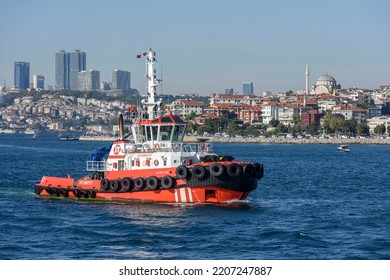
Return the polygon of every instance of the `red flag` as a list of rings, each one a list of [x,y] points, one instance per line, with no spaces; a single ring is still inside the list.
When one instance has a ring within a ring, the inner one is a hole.
[[[141,58],[142,55],[141,54],[137,54],[136,58]]]

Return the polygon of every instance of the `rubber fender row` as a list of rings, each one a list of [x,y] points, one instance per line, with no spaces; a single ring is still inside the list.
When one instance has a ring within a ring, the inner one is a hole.
[[[62,196],[67,198],[68,196],[69,198],[69,192],[72,192],[75,197],[80,198],[96,198],[96,193],[94,190],[90,190],[74,189],[73,190],[60,188],[50,188],[50,187],[45,189],[48,194],[53,196],[60,197]]]
[[[156,189],[164,190],[169,189],[175,186],[176,182],[174,178],[168,175],[161,178],[155,176],[151,176],[147,178],[139,177],[134,179],[127,177],[120,180],[115,180],[101,179],[101,189],[105,191],[112,191],[117,192],[122,191],[127,192],[131,191],[150,190],[158,190]]]
[[[264,170],[263,165],[259,163],[247,164],[243,164],[233,163],[228,165],[224,165],[220,163],[212,163],[208,168],[204,166],[200,165],[196,165],[189,169],[183,165],[176,167],[176,179],[188,179],[190,173],[198,179],[203,179],[206,175],[207,170],[212,176],[219,177],[226,172],[228,176],[235,178],[241,175],[249,177],[255,176],[258,179],[262,178],[264,174]]]
[[[210,162],[227,161],[233,161],[234,159],[234,157],[232,156],[225,156],[211,155],[207,155],[201,158],[201,162]]]

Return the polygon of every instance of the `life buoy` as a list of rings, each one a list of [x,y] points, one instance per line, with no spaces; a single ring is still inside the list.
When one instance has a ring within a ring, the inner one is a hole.
[[[174,179],[170,176],[166,175],[168,176],[164,176],[161,180],[161,187],[159,188],[164,189],[168,189],[172,187],[174,182]]]
[[[206,173],[206,171],[204,167],[200,165],[195,165],[192,169],[192,171],[191,169],[193,175],[198,179],[203,179],[205,177]]]
[[[110,185],[111,189],[115,192],[118,192],[119,191],[121,187],[119,181],[115,180],[112,180],[110,183]]]
[[[139,177],[134,180],[134,184],[137,190],[139,190],[143,189],[144,185],[144,181],[143,178]]]
[[[230,177],[237,177],[241,175],[242,171],[242,166],[238,164],[234,163],[233,163],[227,166],[227,172]]]
[[[101,180],[100,184],[102,189],[104,190],[108,190],[108,189],[110,185],[110,183],[108,179],[105,178]]]
[[[252,164],[247,164],[243,165],[243,175],[249,177],[253,176],[254,172],[254,168]]]
[[[176,177],[179,179],[186,179],[188,176],[188,170],[186,166],[182,165],[181,165],[176,168]]]
[[[131,179],[127,177],[123,178],[121,181],[121,185],[124,191],[126,191],[126,192],[131,190],[132,186],[132,182],[133,183]]]
[[[222,175],[224,171],[224,166],[222,164],[218,163],[215,163],[211,165],[209,169],[210,170],[210,174],[216,177],[218,177]]]
[[[159,161],[157,160],[158,159],[154,160],[154,165],[157,166],[159,165]]]
[[[154,176],[150,176],[146,181],[146,185],[148,190],[156,190],[158,187],[158,178]]]

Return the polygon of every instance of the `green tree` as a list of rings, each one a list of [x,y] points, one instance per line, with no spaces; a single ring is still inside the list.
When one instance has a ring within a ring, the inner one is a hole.
[[[277,126],[279,123],[279,121],[275,119],[272,119],[269,123],[269,125],[273,127],[277,127]]]
[[[369,127],[367,125],[363,124],[357,124],[356,129],[356,133],[359,135],[368,135],[369,133]]]
[[[380,124],[382,125],[377,125],[374,129],[374,133],[377,134],[382,135],[386,132],[386,128],[384,124]]]

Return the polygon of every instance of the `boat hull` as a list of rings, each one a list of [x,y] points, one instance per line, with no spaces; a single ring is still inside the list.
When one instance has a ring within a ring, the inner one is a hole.
[[[197,165],[190,167],[182,166],[175,168],[148,170],[147,174],[139,171],[120,171],[108,173],[104,178],[92,178],[95,176],[86,176],[78,180],[68,177],[67,178],[44,176],[39,184],[35,184],[35,193],[44,197],[58,197],[81,200],[93,200],[123,202],[132,202],[136,201],[145,202],[170,203],[221,203],[246,199],[250,192],[257,188],[258,179],[263,176],[261,168],[261,174],[253,169],[249,172],[245,172],[245,168],[248,164],[240,165],[230,163],[226,165],[220,164],[217,166],[211,164],[201,165]],[[237,165],[239,168],[237,172],[232,173]],[[222,171],[217,169],[222,167]]]

